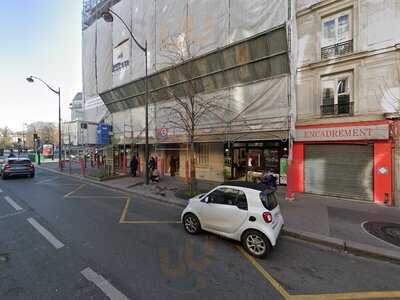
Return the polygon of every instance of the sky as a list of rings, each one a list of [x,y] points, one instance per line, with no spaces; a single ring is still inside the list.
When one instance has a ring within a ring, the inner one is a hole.
[[[41,82],[27,83],[26,77],[33,75],[41,78],[54,88],[61,87],[61,98],[62,120],[69,120],[70,116],[69,104],[77,92],[81,91],[82,87],[81,54],[81,12],[82,0],[0,0],[0,123],[0,127],[7,126],[13,130],[22,130],[23,124],[38,121],[58,122],[58,96],[49,90]]]

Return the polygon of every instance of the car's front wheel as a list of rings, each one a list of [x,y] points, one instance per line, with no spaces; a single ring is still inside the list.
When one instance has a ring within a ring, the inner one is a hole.
[[[267,256],[271,251],[272,247],[267,237],[262,233],[258,231],[254,230],[249,230],[243,235],[242,240],[243,247],[245,248],[247,252],[254,256],[258,258],[263,258]]]
[[[190,213],[186,213],[183,219],[183,224],[186,231],[190,234],[197,234],[201,231],[201,227],[200,222],[197,217],[194,214]]]

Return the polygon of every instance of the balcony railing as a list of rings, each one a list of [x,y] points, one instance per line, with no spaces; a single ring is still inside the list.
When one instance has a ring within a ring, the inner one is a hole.
[[[321,114],[322,116],[333,115],[344,115],[342,114],[349,115],[353,115],[354,111],[354,103],[352,102],[348,102],[346,103],[322,105],[321,106]]]
[[[339,43],[334,45],[321,48],[321,59],[323,60],[336,57],[345,55],[353,52],[353,40],[350,40],[345,42]]]

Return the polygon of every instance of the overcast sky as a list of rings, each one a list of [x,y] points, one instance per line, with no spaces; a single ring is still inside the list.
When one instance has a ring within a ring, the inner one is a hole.
[[[56,88],[61,87],[62,105],[62,119],[69,119],[70,113],[68,106],[75,94],[81,91],[81,10],[82,0],[0,0],[0,100],[0,127],[7,126],[14,130],[21,130],[24,122],[29,123],[35,121],[58,121],[58,101],[57,96],[40,83],[29,83],[24,79],[31,74],[40,77]]]

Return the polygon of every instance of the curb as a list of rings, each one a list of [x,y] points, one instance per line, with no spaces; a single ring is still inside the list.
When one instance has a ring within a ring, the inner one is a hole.
[[[287,236],[308,242],[320,245],[325,246],[341,251],[353,254],[357,256],[372,258],[393,263],[400,264],[400,252],[382,248],[372,246],[351,241],[347,241],[340,239],[335,238],[317,234],[303,231],[300,231],[288,228],[284,228],[281,233],[286,236]]]
[[[135,195],[143,197],[146,197],[158,202],[184,208],[186,205],[186,200],[181,200],[185,202],[184,203],[168,200],[169,199],[163,197],[159,197],[149,193],[144,193],[136,191],[131,191],[121,187],[117,187],[108,185],[104,182],[74,174],[68,174],[55,170],[46,167],[38,166],[36,166],[40,169],[41,169],[52,172],[57,174],[75,178],[86,181],[99,186],[105,187],[109,189],[113,190],[127,194]]]
[[[400,251],[396,251],[372,246],[351,241],[347,241],[314,233],[287,228],[282,228],[282,234],[289,237],[319,245],[325,246],[344,252],[350,253],[360,257],[372,258],[393,263],[400,265]],[[187,204],[169,200],[163,197],[158,197],[152,194],[134,191],[130,191],[123,188],[110,186],[102,182],[78,175],[70,174],[66,174],[62,172],[45,167],[39,167],[39,168],[62,175],[72,177],[90,182],[97,185],[128,194],[141,196],[149,198],[158,202],[184,208]]]

